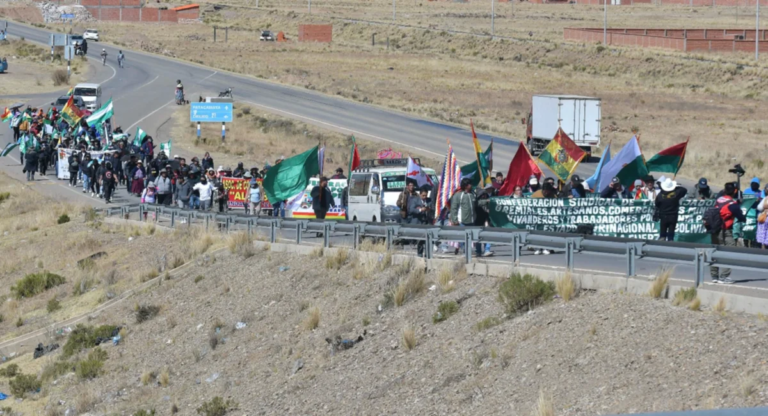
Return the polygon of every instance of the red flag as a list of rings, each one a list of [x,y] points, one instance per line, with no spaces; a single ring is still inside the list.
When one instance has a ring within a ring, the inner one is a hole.
[[[529,182],[530,176],[534,175],[539,179],[544,175],[523,143],[521,142],[515,155],[510,163],[508,172],[504,182],[499,190],[499,195],[504,196],[509,196],[513,194],[516,186],[524,186]]]
[[[349,173],[350,173],[359,167],[361,163],[357,145],[356,140],[352,135],[353,145],[351,151],[350,157],[349,168]]]

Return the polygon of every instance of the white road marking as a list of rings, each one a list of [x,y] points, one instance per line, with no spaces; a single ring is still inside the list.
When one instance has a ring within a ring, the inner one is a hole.
[[[150,113],[140,119],[124,130],[126,131],[130,131],[133,127],[137,125],[141,122],[153,115],[167,106],[173,103],[175,103],[175,97],[174,99],[165,104],[164,104]]]
[[[147,86],[151,84],[159,78],[159,75],[157,75],[154,79],[136,88],[131,91],[135,91]],[[127,98],[127,95],[124,95],[114,100],[112,101],[114,102]]]
[[[218,71],[215,71],[215,72],[208,76],[202,79],[200,82],[204,81],[210,78],[218,73]]]

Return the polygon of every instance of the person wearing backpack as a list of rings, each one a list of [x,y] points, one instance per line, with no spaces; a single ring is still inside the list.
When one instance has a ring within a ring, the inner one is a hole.
[[[711,235],[713,244],[735,247],[737,245],[733,233],[734,223],[737,221],[745,223],[746,219],[741,209],[739,201],[735,198],[738,193],[738,189],[735,183],[730,182],[725,185],[723,195],[717,198],[715,206],[706,211],[703,218],[705,227]],[[713,283],[732,284],[735,282],[730,277],[731,269],[713,266],[710,266],[710,273]]]

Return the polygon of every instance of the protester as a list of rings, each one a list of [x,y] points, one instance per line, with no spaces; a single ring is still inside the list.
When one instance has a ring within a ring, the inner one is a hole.
[[[601,198],[616,198],[627,199],[628,195],[622,185],[618,177],[614,177],[609,185],[604,188],[600,195]]]
[[[136,161],[136,165],[133,169],[130,174],[131,182],[131,193],[136,196],[140,196],[144,188],[144,179],[146,175],[146,171],[143,165],[143,161]]]
[[[205,153],[201,162],[201,165],[202,169],[206,171],[214,168],[214,161],[209,152],[205,152]]]
[[[412,180],[407,180],[406,185],[404,189],[400,194],[396,202],[396,205],[400,210],[401,219],[406,219],[408,216],[408,201],[410,197],[414,195],[414,190],[415,184]]]
[[[77,185],[78,174],[80,167],[80,163],[78,159],[78,153],[74,150],[68,159],[69,169],[69,186],[73,187]]]
[[[463,178],[460,183],[460,189],[451,197],[450,204],[450,220],[452,225],[459,226],[470,226],[475,225],[477,205],[475,195],[472,191],[472,184],[470,178]],[[478,257],[482,255],[482,248],[480,244],[475,244],[475,250]],[[458,254],[459,248],[456,248],[456,254]],[[466,250],[470,250],[467,246]]]
[[[34,175],[38,168],[38,164],[39,156],[38,152],[32,150],[27,153],[25,162],[23,172],[26,173],[26,177],[27,181],[34,181]]]
[[[345,175],[344,177],[343,171],[344,170],[340,167],[336,169],[335,174],[330,178],[333,179],[347,179]]]
[[[248,193],[248,197],[247,201],[249,201],[251,215],[256,216],[260,216],[261,208],[261,194],[259,186],[257,182],[252,182]]]
[[[494,187],[497,191],[500,189],[503,184],[504,180],[504,176],[502,172],[497,172],[494,179],[492,183]]]
[[[428,197],[429,189],[424,187],[419,190],[418,194],[409,197],[408,204],[408,215],[409,223],[425,225],[429,224],[432,217]],[[425,246],[425,240],[419,240],[417,244],[417,254],[420,258],[424,256]]]
[[[532,194],[530,198],[557,198],[557,191],[553,183],[549,182],[545,182],[540,189]]]
[[[488,183],[479,193],[477,197],[477,205],[475,225],[480,226],[491,226],[490,219],[490,211],[489,200],[495,193],[495,188],[492,183]],[[491,250],[491,243],[479,244],[476,244],[482,247],[482,257],[488,257],[494,254]]]
[[[193,207],[190,206],[190,200],[193,191],[191,183],[188,179],[180,175],[178,184],[176,188],[175,197],[176,202],[179,208],[189,209]]]
[[[768,248],[768,184],[763,191],[761,201],[757,204],[758,222],[756,234],[756,240],[761,246],[764,249]]]
[[[739,201],[736,198],[739,191],[735,183],[731,182],[725,184],[722,196],[718,197],[714,208],[705,212],[704,217],[705,226],[712,238],[712,243],[716,245],[733,246],[737,245],[735,240],[733,231],[735,222],[746,223],[746,219],[743,215]],[[713,283],[731,284],[735,282],[730,279],[731,269],[714,266],[710,266],[710,273]]]
[[[245,175],[245,170],[244,166],[242,162],[238,162],[238,164],[234,171],[232,173],[232,177],[239,178],[243,177],[244,173]]]
[[[148,204],[154,204],[156,201],[156,188],[154,182],[150,181],[147,186],[142,192],[141,197],[141,202]]]
[[[666,179],[661,185],[661,191],[655,200],[656,214],[660,222],[660,240],[670,241],[674,241],[674,238],[678,220],[678,214],[680,206],[680,201],[687,195],[687,189],[679,186],[674,180]]]
[[[193,190],[198,191],[199,195],[200,211],[209,211],[211,207],[212,196],[213,192],[213,184],[203,177],[200,182],[194,185]]]
[[[523,193],[523,189],[522,187],[518,185],[519,186],[515,186],[514,191],[512,197],[516,199],[518,198],[522,198],[524,197]]]
[[[711,189],[708,185],[707,179],[702,177],[699,180],[696,186],[696,191],[694,197],[699,200],[705,200],[712,199],[713,197]]]
[[[102,185],[103,195],[106,203],[111,203],[112,197],[115,189],[117,185],[116,177],[113,171],[111,162],[105,162],[105,170],[102,177]]]
[[[156,186],[156,195],[157,204],[160,205],[170,206],[172,201],[173,196],[172,181],[168,176],[167,171],[163,170],[160,173],[160,175],[154,182]]]
[[[751,196],[758,197],[761,193],[760,185],[760,181],[758,177],[754,177],[751,181],[750,183],[750,187],[742,192],[743,195],[747,196]]]
[[[328,177],[321,177],[318,185],[317,185],[311,190],[310,195],[312,199],[312,207],[316,218],[321,219],[325,219],[327,212],[332,207],[336,205],[332,194],[328,186]]]
[[[529,179],[529,181],[524,192],[531,193],[531,194],[539,190],[539,184],[538,179],[536,176],[532,175]]]

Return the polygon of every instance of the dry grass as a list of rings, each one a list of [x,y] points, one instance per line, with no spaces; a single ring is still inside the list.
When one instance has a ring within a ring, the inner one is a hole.
[[[364,239],[358,247],[358,250],[363,251],[369,252],[384,253],[387,251],[385,242],[379,243],[372,239]]]
[[[161,371],[158,377],[158,381],[162,387],[166,387],[169,385],[170,377],[168,367],[164,367]]]
[[[538,399],[534,407],[532,414],[534,416],[554,416],[555,414],[554,405],[552,396],[546,394],[541,390]]]
[[[672,303],[675,306],[686,306],[690,304],[693,300],[697,298],[697,292],[696,288],[689,288],[687,289],[681,289],[675,293]]]
[[[668,284],[670,278],[674,270],[674,267],[663,267],[656,275],[654,279],[651,283],[649,291],[649,295],[653,298],[657,298],[665,297]]]
[[[255,255],[255,251],[252,236],[245,232],[239,232],[230,235],[227,244],[231,253],[238,255],[246,259]]]
[[[576,284],[572,274],[570,271],[566,271],[562,276],[556,279],[555,284],[555,288],[557,293],[565,302],[569,302],[576,294]]]
[[[306,317],[302,323],[302,327],[306,330],[311,331],[318,328],[320,321],[321,313],[318,307],[310,308]]]
[[[460,260],[450,265],[441,267],[438,271],[437,276],[437,281],[442,293],[447,293],[453,291],[457,283],[467,278],[466,266]]]
[[[310,253],[309,257],[312,258],[319,258],[323,257],[324,253],[324,248],[322,247],[315,247]]]
[[[352,278],[356,280],[361,280],[369,276],[372,276],[375,271],[375,264],[370,261],[365,259],[361,259],[357,254],[353,258]]]
[[[700,311],[701,309],[701,301],[699,297],[697,297],[691,301],[688,305],[688,309],[692,310],[693,311]]]
[[[402,332],[402,344],[405,349],[409,351],[414,349],[417,344],[417,341],[415,331],[412,327],[405,327]]]
[[[332,270],[339,270],[348,262],[350,255],[349,249],[341,248],[337,248],[334,254],[330,256],[326,257],[325,268]]]
[[[401,306],[409,300],[424,292],[426,288],[425,271],[421,268],[415,268],[406,278],[401,280],[394,290],[392,295],[394,304],[399,307]]]
[[[746,374],[741,376],[739,382],[739,392],[742,397],[746,399],[755,393],[758,382],[754,375],[750,374]]]
[[[721,314],[724,314],[727,308],[727,302],[724,296],[721,296],[720,298],[713,308],[714,311]]]
[[[144,372],[143,372],[140,378],[141,383],[146,386],[147,385],[156,377],[155,373],[151,371],[146,371]]]
[[[72,73],[71,84],[67,82],[66,60],[50,62],[50,50],[29,42],[18,40],[12,40],[6,43],[0,43],[0,56],[8,57],[9,65],[8,73],[13,77],[13,82],[3,82],[0,86],[0,96],[14,94],[29,94],[56,91],[64,85],[74,85],[87,79],[88,65],[79,59],[72,60]]]

